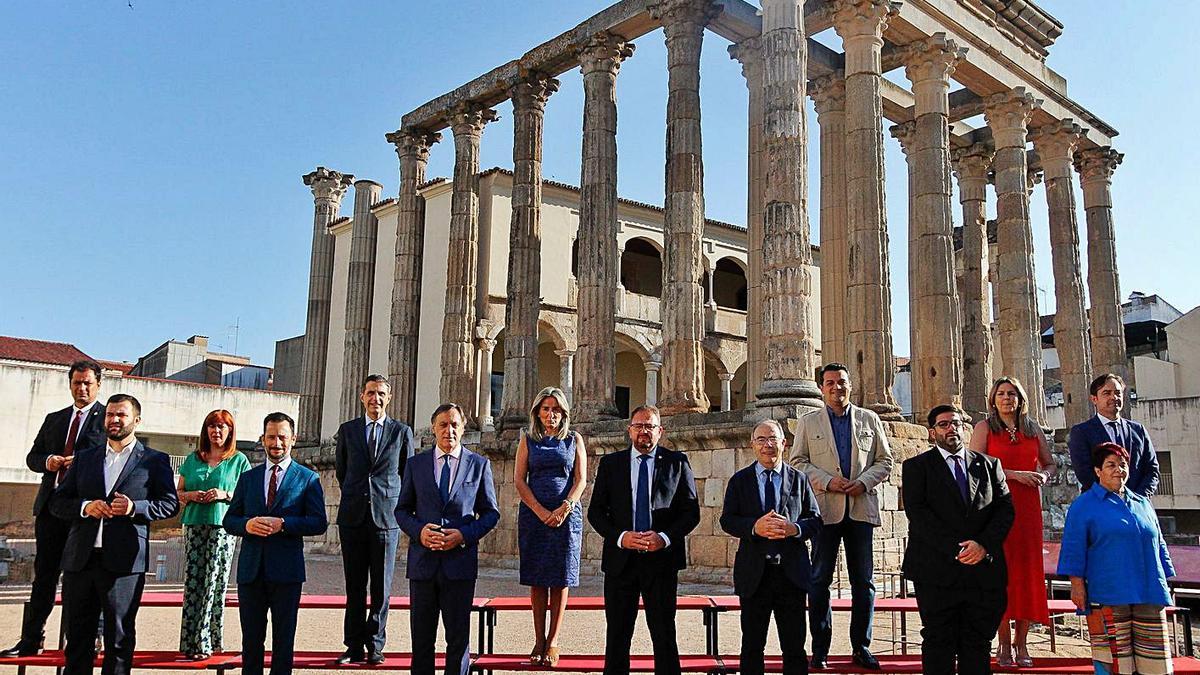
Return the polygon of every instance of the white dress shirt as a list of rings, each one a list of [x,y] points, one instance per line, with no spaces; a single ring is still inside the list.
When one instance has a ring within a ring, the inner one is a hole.
[[[648,482],[650,494],[646,497],[651,498],[653,491],[655,468],[655,462],[658,451],[657,446],[648,453],[646,461],[638,458],[643,455],[638,450],[631,447],[630,471],[632,500],[631,505],[631,510],[636,520],[636,513],[638,482],[640,470],[640,466],[643,461],[648,464]],[[664,540],[664,548],[670,546],[670,538],[664,533],[658,532],[659,536]],[[618,540],[619,547],[626,533],[632,530],[622,532]]]
[[[1101,423],[1112,443],[1125,447],[1125,439],[1128,435],[1124,422],[1119,416],[1115,419],[1110,419],[1097,412],[1096,417]]]
[[[64,440],[69,439],[70,431],[70,425],[74,420],[75,417],[81,413],[79,426],[76,430],[75,442],[77,443],[80,435],[82,434],[84,423],[86,422],[92,408],[99,404],[98,400],[93,400],[93,402],[82,408],[73,405],[71,417],[68,421],[68,428]]]
[[[440,482],[442,467],[444,463],[448,459],[450,466],[450,475],[449,484],[451,488],[454,484],[459,468],[462,450],[462,446],[460,445],[453,449],[450,453],[445,453],[438,447],[435,452],[434,470],[433,476],[434,478],[434,484],[440,488]]]
[[[365,425],[365,438],[369,449],[372,435],[372,430],[371,425],[378,425],[374,431],[377,444],[382,440],[382,434],[388,417],[386,413],[381,415],[378,420],[373,420],[368,416],[364,415]]]
[[[955,457],[959,458],[963,473],[966,474],[967,466],[966,462],[967,458],[965,446],[957,453],[951,453],[938,446],[938,449],[947,465],[953,477],[955,474],[955,467],[956,463],[954,459]]]
[[[112,493],[118,478],[125,467],[131,454],[131,447],[137,440],[134,434],[130,434],[121,444],[117,451],[113,449],[111,443],[106,444],[106,451],[103,463],[105,490],[106,495]],[[94,543],[94,547],[101,547],[103,543],[104,519],[100,519],[100,523]],[[80,512],[82,517],[89,517],[83,510],[91,500],[82,501]]]
[[[289,453],[278,464],[279,469],[276,488],[278,489],[282,484],[285,475],[288,469],[292,465],[292,460]],[[269,493],[271,479],[272,469],[275,465],[268,459],[265,466],[263,489],[264,491],[264,503],[267,503],[267,496]]]

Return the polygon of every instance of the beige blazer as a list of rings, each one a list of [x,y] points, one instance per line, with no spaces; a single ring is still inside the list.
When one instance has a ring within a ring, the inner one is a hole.
[[[826,488],[833,476],[841,476],[840,463],[826,405],[817,410],[803,416],[797,421],[794,431],[795,438],[788,457],[788,462],[806,475],[815,493],[823,520],[827,525],[841,522],[846,514],[847,494],[826,492]],[[850,475],[842,478],[861,481],[867,489],[864,494],[849,498],[850,519],[880,526],[878,486],[889,478],[893,465],[893,457],[879,417],[872,411],[851,405],[851,458]]]

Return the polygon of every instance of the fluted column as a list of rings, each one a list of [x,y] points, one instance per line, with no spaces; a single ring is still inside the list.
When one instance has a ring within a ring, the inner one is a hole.
[[[1112,372],[1120,375],[1128,381],[1125,335],[1121,316],[1121,297],[1115,245],[1115,230],[1112,211],[1111,182],[1112,175],[1124,156],[1110,147],[1084,149],[1076,153],[1075,165],[1081,176],[1088,242],[1088,289],[1090,301],[1090,317],[1092,360],[1096,373]]]
[[[986,195],[987,175],[995,151],[988,145],[977,143],[954,153],[954,169],[958,182],[963,218],[963,242],[961,251],[963,274],[959,291],[963,347],[963,409],[974,419],[982,419],[988,411],[987,403],[992,377],[991,311],[989,301],[989,261],[986,210]]]
[[[1027,122],[1039,102],[1021,86],[1010,91],[992,95],[986,100],[985,117],[992,132],[996,150],[993,162],[997,200],[998,283],[993,287],[998,296],[998,338],[1005,374],[1016,377],[1022,382],[1029,396],[1029,413],[1039,422],[1045,423],[1045,410],[1037,291],[1034,266],[1032,233],[1029,214],[1026,144]]]
[[[303,440],[320,442],[321,438],[321,423],[328,355],[328,339],[333,273],[334,238],[328,231],[328,225],[337,217],[341,201],[354,177],[319,166],[315,171],[303,176],[303,184],[310,187],[314,198],[314,219],[307,315],[303,357],[299,428],[298,433]]]
[[[455,144],[455,158],[447,255],[448,263],[446,289],[445,315],[442,331],[441,376],[440,397],[442,401],[458,403],[467,413],[467,428],[478,429],[475,377],[474,331],[477,315],[476,309],[479,217],[478,177],[480,140],[484,125],[497,118],[494,110],[464,104],[451,118]]]
[[[579,53],[584,89],[582,155],[578,241],[578,348],[575,359],[574,396],[573,405],[576,419],[586,421],[617,418],[618,413],[615,403],[615,321],[620,259],[617,248],[617,110],[615,85],[621,62],[633,55],[634,45],[613,34],[601,33],[592,37]]]
[[[950,75],[966,51],[941,32],[928,38],[910,45],[905,50],[906,75],[912,83],[915,101],[913,145],[910,160],[909,270],[910,338],[913,354],[912,366],[913,410],[916,420],[922,420],[935,405],[949,403],[962,406],[962,335],[954,261],[951,168],[949,129],[949,99]]]
[[[846,295],[849,262],[847,241],[845,79],[843,72],[839,71],[814,81],[808,93],[814,101],[820,133],[820,221],[821,275],[820,294],[822,353],[821,361],[846,363],[847,312]]]
[[[441,134],[418,129],[404,129],[387,134],[386,139],[395,146],[400,167],[393,289],[392,293],[388,371],[392,395],[390,416],[415,427],[416,373],[420,327],[420,313],[425,223],[425,200],[416,189],[424,182],[430,147],[441,139]]]
[[[1049,228],[1056,306],[1054,325],[1054,342],[1060,361],[1060,376],[1063,386],[1065,419],[1068,426],[1082,422],[1092,414],[1087,392],[1091,376],[1091,355],[1088,343],[1084,293],[1080,261],[1080,249],[1072,166],[1073,151],[1083,137],[1082,127],[1069,119],[1037,128],[1031,139],[1040,157],[1043,170],[1049,219]]]
[[[894,366],[891,325],[892,317],[885,200],[882,126],[881,67],[882,34],[889,18],[899,11],[889,0],[836,0],[833,24],[844,45],[846,81],[846,166],[848,259],[854,262],[849,267],[847,290],[847,355],[857,380],[853,403],[867,407],[890,419],[899,419],[899,409],[893,398]]]
[[[370,180],[359,180],[354,182],[355,195],[346,301],[343,368],[340,405],[340,420],[347,420],[362,414],[360,395],[363,380],[368,374],[371,337],[371,328],[378,234],[378,220],[371,210],[382,194],[382,185]]]
[[[748,87],[748,129],[747,152],[748,161],[747,210],[748,273],[747,278],[747,334],[746,393],[747,404],[753,401],[762,378],[764,351],[762,332],[762,216],[764,207],[765,157],[763,130],[764,102],[762,47],[761,37],[751,37],[729,47],[729,54],[742,64],[742,73]]]
[[[659,399],[664,415],[709,411],[709,402],[704,390],[704,359],[701,345],[704,335],[704,318],[701,249],[704,225],[703,169],[699,88],[701,46],[705,27],[717,10],[711,0],[663,0],[648,7],[650,13],[662,23],[666,41],[668,74],[668,98],[666,112],[666,171],[664,212],[665,270],[661,307],[663,346],[662,391]]]
[[[541,298],[541,208],[543,121],[546,101],[559,87],[558,79],[535,75],[513,87],[510,92],[514,113],[514,169],[505,326],[505,362],[500,429],[519,429],[528,423],[528,407],[537,391],[538,339],[537,329]]]

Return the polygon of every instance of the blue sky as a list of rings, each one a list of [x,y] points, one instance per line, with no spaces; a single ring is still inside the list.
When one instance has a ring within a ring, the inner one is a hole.
[[[397,127],[402,114],[551,38],[610,3],[593,0],[317,3],[258,3],[95,0],[69,3],[5,3],[0,42],[9,46],[0,80],[0,180],[10,199],[1,213],[0,334],[72,342],[95,357],[132,361],[164,341],[206,333],[218,349],[234,350],[233,324],[239,325],[236,350],[263,364],[272,363],[275,341],[304,331],[313,199],[299,178],[319,164],[381,182],[388,197],[397,191],[397,159],[383,135]],[[1067,80],[1071,96],[1122,132],[1114,145],[1127,155],[1113,182],[1122,292],[1158,293],[1184,312],[1200,303],[1194,255],[1197,244],[1195,206],[1200,160],[1191,138],[1200,95],[1194,83],[1200,3],[1044,0],[1041,5],[1067,25],[1048,61]],[[619,76],[619,191],[624,197],[661,204],[666,71],[661,32],[644,36]],[[745,89],[738,64],[727,57],[725,40],[710,34],[704,45],[702,91],[708,217],[742,223],[745,215]],[[578,182],[582,95],[580,75],[570,70],[547,107],[544,176],[573,184]],[[888,137],[887,170],[897,354],[907,354],[906,169],[900,148]],[[1043,190],[1032,198],[1042,312],[1052,311],[1053,295]],[[481,166],[511,166],[511,110],[506,102],[484,134]],[[450,175],[454,153],[449,137],[432,152],[428,175]],[[817,154],[811,154],[811,217],[817,241]]]

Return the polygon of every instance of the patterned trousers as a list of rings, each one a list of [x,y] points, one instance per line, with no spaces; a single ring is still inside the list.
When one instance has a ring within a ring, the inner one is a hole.
[[[185,584],[179,650],[186,655],[210,654],[223,650],[222,634],[225,593],[236,540],[219,525],[185,525],[183,529],[186,559]]]
[[[1136,604],[1132,605],[1100,606],[1093,609],[1087,616],[1087,622],[1095,672],[1100,675],[1119,674],[1165,675],[1174,673],[1165,608],[1157,605]]]

